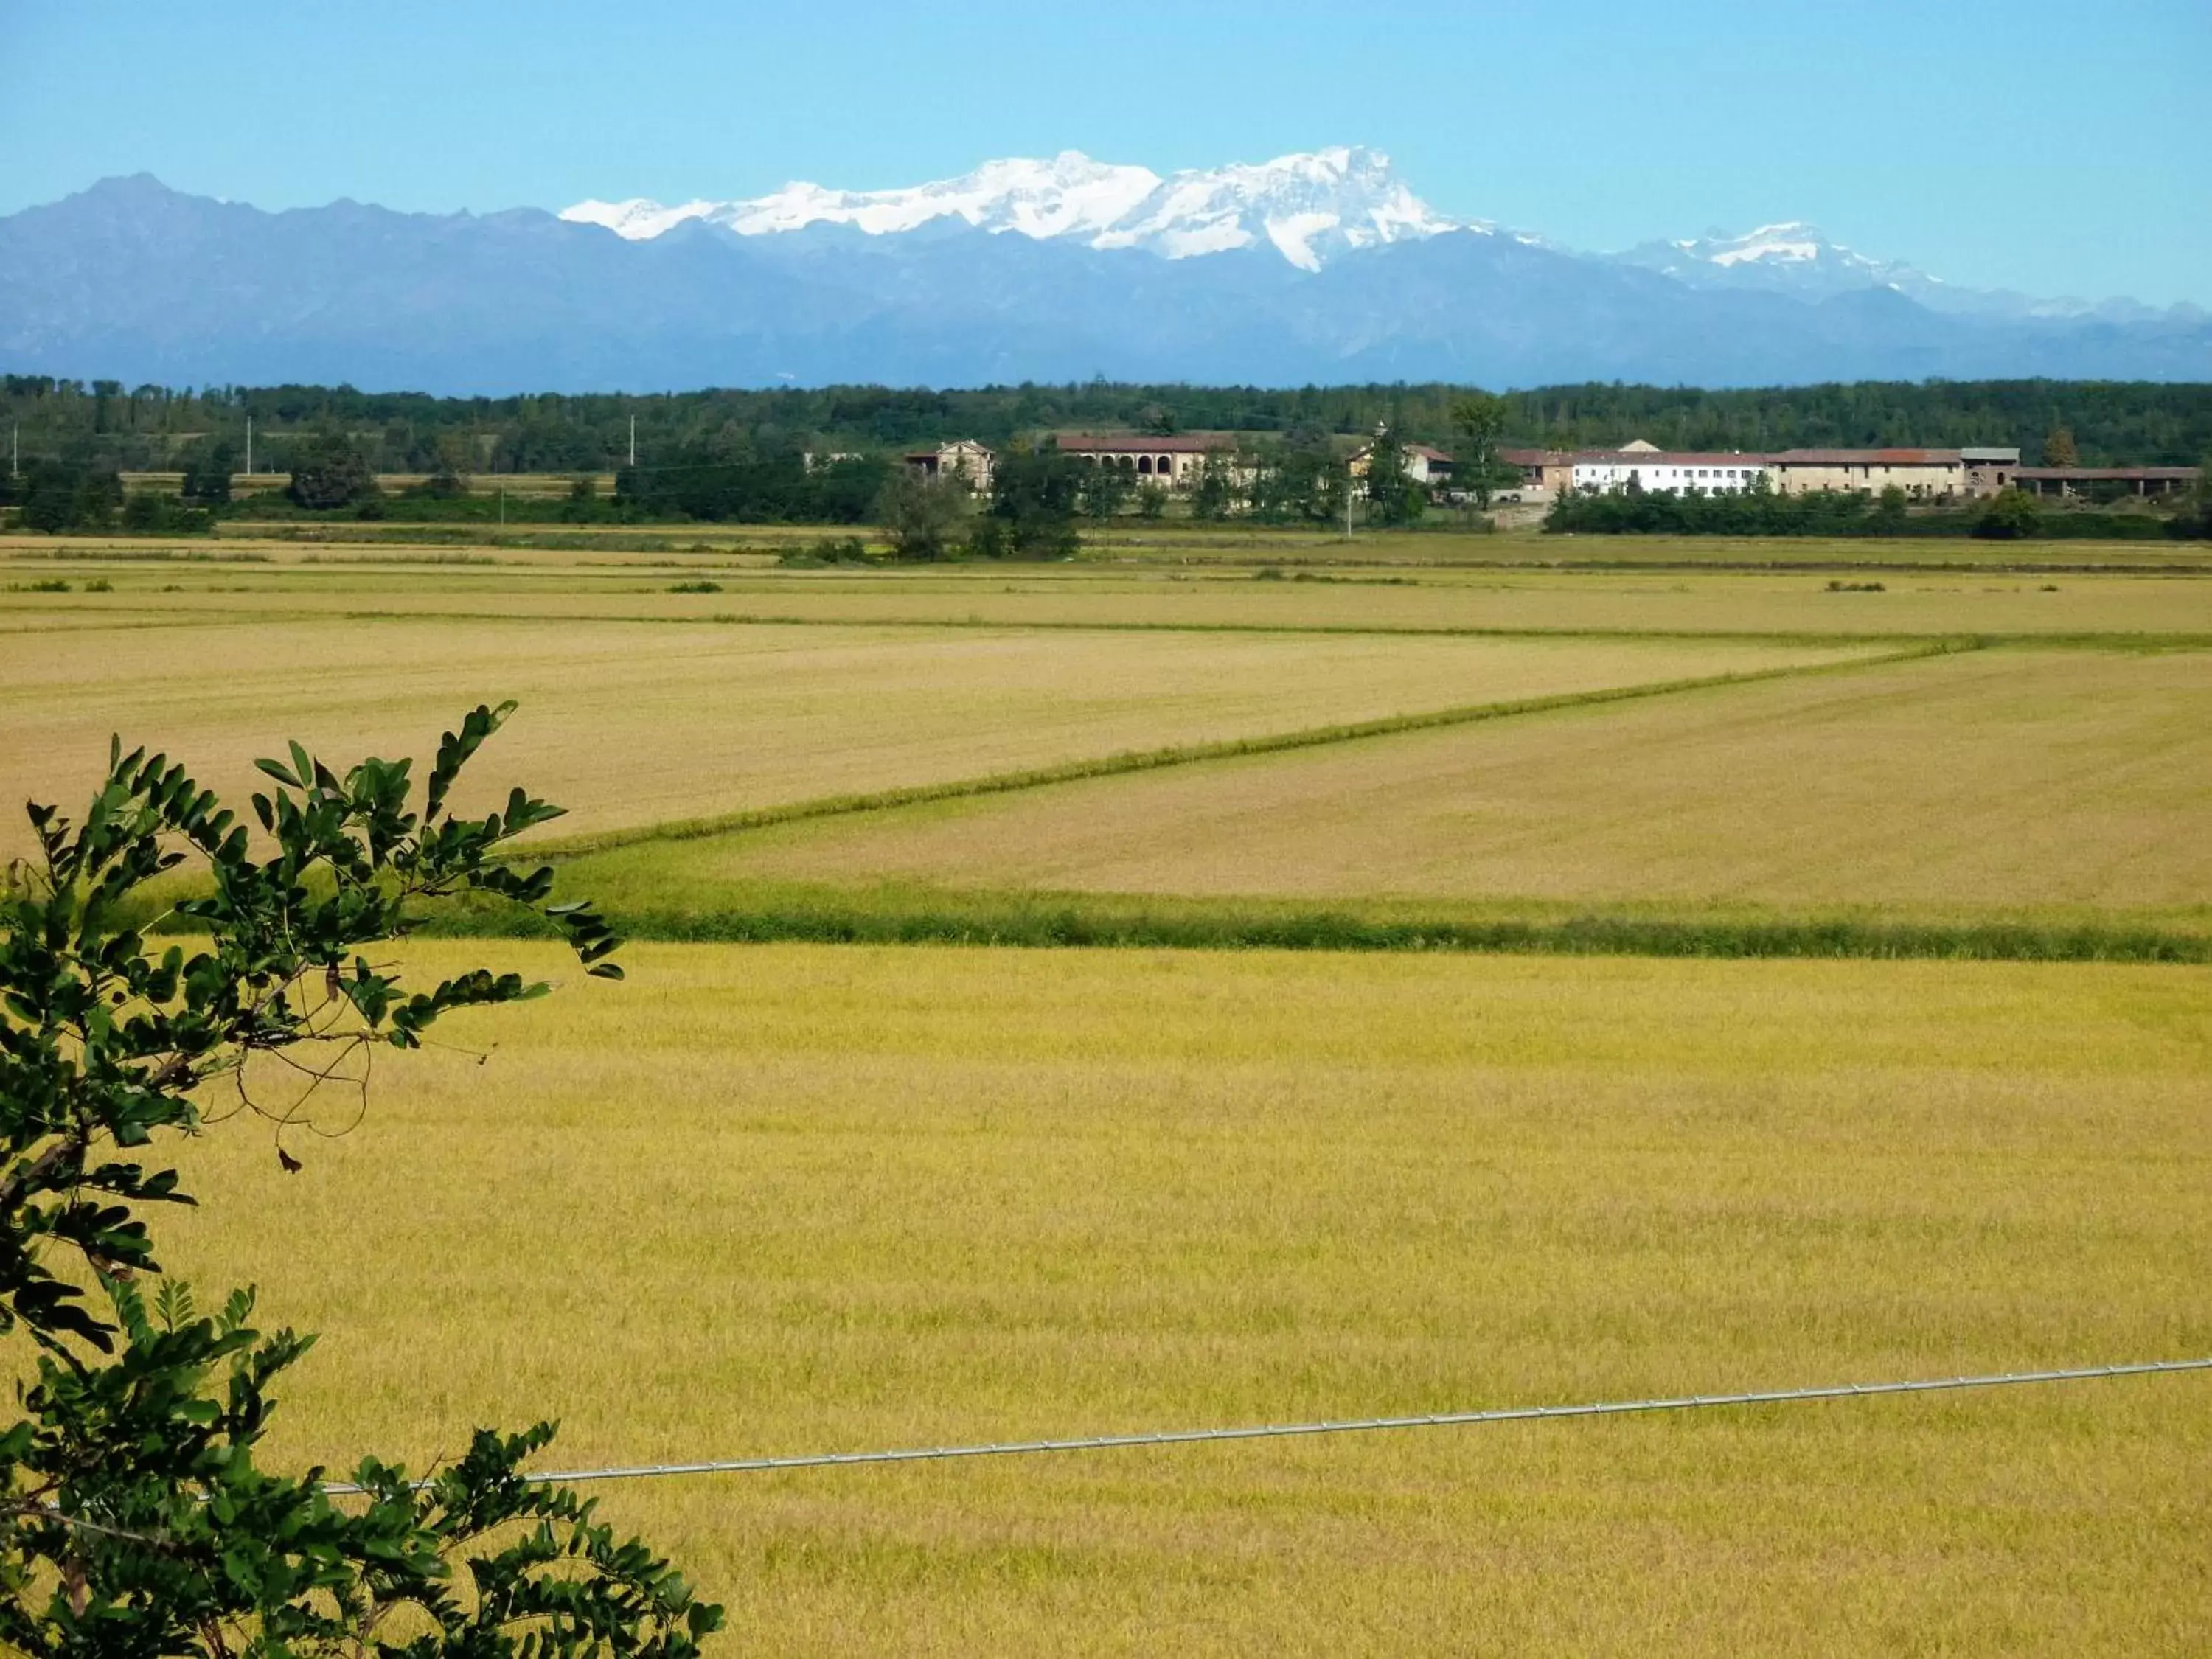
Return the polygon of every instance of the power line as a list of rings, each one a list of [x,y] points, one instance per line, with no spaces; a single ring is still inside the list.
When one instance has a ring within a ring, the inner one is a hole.
[[[1419,1415],[1106,1435],[848,1453],[831,1453],[543,1472],[523,1477],[533,1484],[571,1484],[589,1481],[996,1457],[1563,1419],[1636,1414],[2212,1370],[2212,1357],[2080,1368],[1564,1405],[1523,1407]],[[360,1486],[341,1481],[324,1487],[331,1495],[359,1494]]]

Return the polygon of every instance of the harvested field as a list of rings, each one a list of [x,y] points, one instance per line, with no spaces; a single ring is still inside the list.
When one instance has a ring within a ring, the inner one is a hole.
[[[934,888],[1322,898],[1522,899],[1597,906],[1878,908],[1897,913],[2050,915],[2159,911],[2212,923],[2212,844],[2197,830],[2212,808],[2212,653],[2021,650],[1984,651],[1401,736],[696,841],[636,846],[585,861],[571,878],[622,902],[659,890],[706,907],[714,886],[762,883],[895,883]]]
[[[1735,641],[1658,642],[1094,632],[660,627],[643,623],[325,621],[210,623],[112,632],[60,630],[17,639],[0,660],[0,771],[12,793],[70,803],[90,791],[116,731],[188,761],[215,787],[235,790],[252,781],[252,760],[294,735],[341,761],[366,753],[428,753],[439,732],[477,701],[516,697],[526,708],[501,744],[499,768],[571,809],[570,833],[1185,743],[1237,738],[1445,707],[1841,659],[1850,649]],[[0,848],[20,848],[28,836],[18,820],[0,830]]]
[[[27,579],[109,580],[111,594],[0,592],[0,626],[23,616],[166,622],[188,617],[301,619],[337,614],[364,621],[444,617],[583,617],[712,623],[743,619],[836,624],[1529,632],[1895,637],[1967,635],[2063,636],[2117,635],[2212,637],[2212,578],[2203,574],[1881,570],[1881,592],[1831,592],[1826,573],[1318,568],[1264,580],[1253,570],[1033,566],[846,571],[763,570],[721,555],[599,556],[514,550],[465,556],[425,552],[415,564],[356,551],[307,564],[285,550],[253,562],[23,562]],[[672,593],[678,582],[714,580],[716,592]]]

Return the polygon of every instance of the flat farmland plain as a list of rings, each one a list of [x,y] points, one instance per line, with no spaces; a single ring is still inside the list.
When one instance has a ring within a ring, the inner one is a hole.
[[[902,883],[924,888],[1322,899],[1526,899],[1595,907],[1870,908],[1901,915],[2152,915],[2212,929],[2212,843],[2199,829],[2212,814],[2212,653],[1983,650],[1268,755],[608,852],[571,870],[579,884],[637,902],[651,890],[698,895],[720,884]]]
[[[477,802],[516,781],[577,809],[552,842],[564,894],[605,899],[637,939],[610,986],[535,941],[415,939],[404,954],[423,975],[483,962],[559,981],[552,999],[440,1028],[445,1046],[380,1061],[367,1109],[334,1091],[283,1143],[306,1167],[283,1174],[264,1123],[214,1125],[180,1154],[203,1207],[163,1221],[166,1261],[204,1290],[258,1280],[264,1320],[325,1334],[283,1392],[275,1462],[451,1455],[474,1425],[561,1419],[556,1468],[1589,1401],[2212,1355],[2212,991],[2202,965],[1975,960],[1932,933],[1899,961],[1878,933],[1842,939],[1856,960],[1684,959],[1620,934],[1577,957],[1437,949],[1425,916],[1662,917],[1715,957],[1752,949],[1712,918],[1865,915],[1903,926],[2012,917],[2203,946],[2212,936],[2212,578],[2166,549],[1565,545],[1539,538],[1128,538],[1075,567],[769,569],[806,534],[734,528],[645,551],[614,532],[547,545],[131,548],[0,546],[0,797],[81,804],[118,729],[236,789],[282,741],[422,757],[464,707],[515,696],[523,710],[476,763]],[[2201,1654],[2212,1645],[2212,1382],[2192,1375],[1931,1396],[1042,1458],[606,1485],[605,1514],[672,1552],[733,1615],[733,1652]],[[667,942],[744,937],[793,894],[868,918],[962,905],[1411,917],[1413,949],[1051,949]],[[1449,714],[1456,724],[1358,736],[1363,720]],[[1293,733],[1311,746],[1192,756]]]
[[[367,1444],[425,1462],[480,1423],[562,1418],[553,1467],[888,1447],[1870,1380],[2211,1352],[2211,1014],[2199,973],[2164,968],[821,947],[634,947],[624,985],[584,981],[547,946],[416,946],[423,972],[484,960],[567,981],[550,1000],[444,1032],[459,1047],[381,1065],[368,1117],[345,1139],[287,1138],[306,1170],[281,1174],[265,1129],[233,1124],[189,1148],[201,1208],[173,1224],[173,1267],[209,1285],[258,1277],[268,1316],[331,1333],[288,1387],[278,1454],[337,1460]],[[774,1653],[1620,1651],[2187,1654],[2212,1636],[2212,1381],[2185,1376],[1945,1396],[884,1469],[835,1469],[607,1486],[607,1515],[672,1547],[733,1611],[737,1643]]]
[[[572,811],[569,832],[653,823],[842,792],[917,784],[1158,746],[1244,738],[1433,709],[1846,659],[1864,647],[1750,641],[1622,641],[1089,631],[666,626],[646,623],[386,618],[374,623],[265,618],[112,631],[75,629],[16,635],[0,658],[0,772],[13,790],[64,802],[88,793],[105,763],[110,732],[161,749],[200,769],[204,782],[235,792],[256,779],[251,762],[295,736],[336,760],[429,751],[440,731],[477,702],[518,698],[526,707],[501,742],[501,765]],[[21,821],[0,828],[0,850],[28,845]]]
[[[1620,569],[1557,567],[1542,562],[1555,539],[1529,538],[1516,566],[1293,566],[1225,568],[1215,564],[1090,562],[1048,567],[962,566],[866,570],[767,569],[726,551],[659,556],[507,548],[473,553],[400,549],[272,550],[240,558],[190,550],[143,550],[137,559],[102,561],[95,548],[64,562],[0,554],[0,566],[19,590],[37,580],[70,581],[69,594],[0,592],[0,629],[28,618],[106,617],[115,627],[161,625],[204,616],[282,618],[338,615],[362,623],[418,617],[635,619],[714,625],[718,618],[837,624],[1563,632],[1873,636],[2135,635],[2212,640],[2212,575],[2186,564],[2041,574],[2002,568],[1856,566],[1844,562],[1782,571],[1687,566]],[[87,581],[106,581],[112,592],[84,592]],[[670,591],[712,581],[713,592]]]
[[[1517,566],[1726,569],[1944,568],[1997,572],[2171,569],[2205,574],[2212,566],[2202,545],[2157,537],[2118,540],[1989,541],[1966,538],[1723,538],[1655,536],[1547,536],[1527,522],[1498,534],[1432,530],[1416,535],[1360,532],[1347,542],[1340,532],[1286,526],[1208,526],[1169,520],[1144,526],[1088,526],[1080,564],[1240,567],[1267,563],[1324,568],[1493,569]],[[219,538],[193,538],[179,548],[279,559],[411,556],[425,562],[474,556],[550,557],[703,552],[764,562],[849,540],[856,532],[840,526],[735,525],[355,525],[236,521]],[[0,559],[66,557],[111,550],[129,557],[147,549],[146,538],[73,538],[59,547],[44,536],[0,533]],[[885,544],[865,529],[858,533],[880,555]]]

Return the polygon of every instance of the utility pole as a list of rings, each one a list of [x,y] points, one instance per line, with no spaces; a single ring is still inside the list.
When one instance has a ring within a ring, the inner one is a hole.
[[[246,473],[249,483],[253,472],[252,453],[253,431],[252,417],[249,415],[246,419]]]
[[[10,472],[11,477],[20,477],[20,421],[11,422],[11,454]]]
[[[636,465],[636,443],[635,418],[634,414],[629,417],[629,466],[634,471]]]

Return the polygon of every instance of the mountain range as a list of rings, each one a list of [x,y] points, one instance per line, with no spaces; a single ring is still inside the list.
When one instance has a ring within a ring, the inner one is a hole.
[[[2212,320],[2203,312],[1958,289],[1902,263],[1867,257],[1792,223],[1592,254],[1431,210],[1376,151],[1340,148],[1257,164],[1163,175],[1078,155],[990,162],[963,178],[904,189],[848,192],[803,183],[748,200],[581,202],[561,212],[413,215],[349,201],[277,212],[173,191],[148,175],[106,180],[63,201],[0,217],[0,370],[173,384],[322,382],[463,394],[867,381],[940,386],[1091,378],[1261,384],[1443,380],[1499,386],[1612,380],[1720,386],[1868,379],[2015,377],[2212,380]]]

